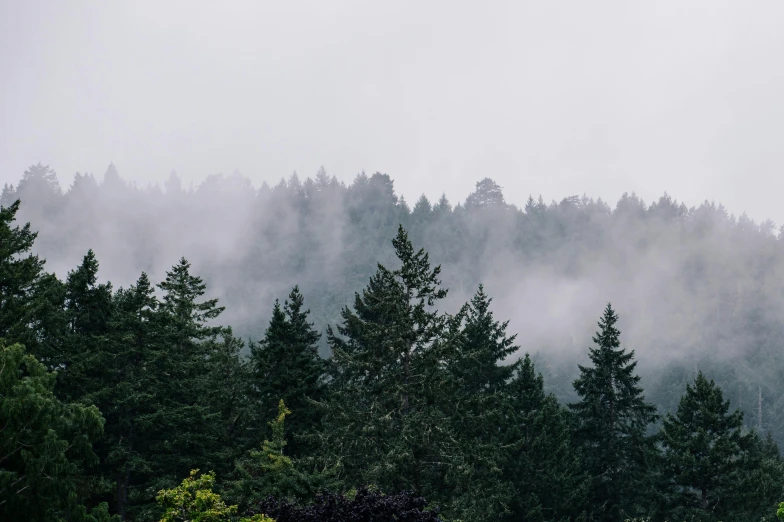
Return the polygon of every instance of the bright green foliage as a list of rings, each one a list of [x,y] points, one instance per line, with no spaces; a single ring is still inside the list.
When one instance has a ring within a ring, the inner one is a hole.
[[[573,382],[580,401],[571,405],[577,423],[574,440],[582,452],[582,467],[590,476],[589,502],[592,506],[593,516],[605,521],[617,521],[636,514],[636,502],[640,501],[646,489],[647,474],[653,453],[652,439],[645,434],[648,427],[656,418],[655,408],[644,400],[643,389],[639,385],[640,377],[635,374],[634,351],[628,352],[620,346],[620,331],[615,327],[618,318],[609,303],[598,325],[600,329],[592,339],[596,345],[588,351],[592,366],[588,367],[580,366],[580,377]]]
[[[256,449],[251,450],[236,463],[235,478],[229,486],[231,497],[239,502],[243,507],[271,495],[277,498],[308,499],[325,489],[333,489],[337,487],[335,470],[328,469],[308,473],[300,469],[300,463],[283,452],[287,442],[285,436],[285,420],[292,413],[286,406],[283,400],[279,400],[277,417],[269,423],[272,439],[264,441],[260,450]]]
[[[78,507],[81,478],[86,468],[95,464],[97,460],[91,445],[102,433],[103,419],[95,407],[60,402],[53,393],[56,377],[24,350],[20,344],[10,346],[0,345],[0,444],[0,520],[48,521],[64,519],[68,513],[86,513]]]
[[[755,493],[759,486],[750,485],[751,491],[742,491],[744,478],[760,468],[759,459],[753,459],[753,446],[760,443],[754,433],[743,433],[743,415],[741,411],[729,412],[729,401],[724,399],[721,388],[700,372],[692,385],[688,385],[675,415],[669,414],[665,417],[660,435],[665,454],[666,477],[670,477],[670,512],[672,517],[712,520],[727,519],[740,519],[763,501]],[[778,456],[775,450],[774,458]]]
[[[508,390],[507,415],[504,420],[504,435],[510,448],[505,474],[513,489],[510,512],[504,520],[515,521],[555,521],[564,519],[573,520],[579,515],[585,503],[586,478],[580,467],[580,461],[572,445],[570,415],[558,402],[554,396],[545,393],[542,375],[537,372],[527,353],[517,366],[517,370]]]
[[[220,496],[212,491],[215,480],[215,473],[211,472],[197,476],[199,469],[190,471],[190,476],[184,480],[180,486],[169,490],[161,490],[155,499],[166,509],[160,522],[229,522],[237,512],[237,506],[227,506]],[[251,518],[242,518],[239,522],[274,522],[274,520],[263,515],[256,515]]]
[[[253,373],[253,383],[257,390],[262,418],[267,419],[277,414],[278,401],[282,400],[295,411],[287,422],[286,434],[290,442],[290,454],[295,457],[303,457],[313,452],[314,444],[309,440],[311,434],[320,428],[321,416],[319,410],[312,405],[310,401],[321,401],[324,397],[324,379],[327,363],[318,355],[318,343],[320,335],[308,320],[309,310],[304,309],[304,299],[298,287],[294,287],[283,305],[276,301],[271,318],[263,339],[251,347],[251,365]]]

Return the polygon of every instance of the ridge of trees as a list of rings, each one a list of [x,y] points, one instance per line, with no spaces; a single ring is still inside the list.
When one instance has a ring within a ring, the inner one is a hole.
[[[677,407],[662,413],[646,398],[635,352],[624,347],[616,310],[608,303],[599,320],[597,332],[573,383],[574,399],[567,404],[546,389],[546,379],[529,355],[516,359],[518,337],[507,332],[508,322],[496,319],[484,286],[453,314],[440,308],[448,296],[440,268],[423,248],[417,249],[402,224],[391,234],[394,259],[382,261],[326,336],[330,357],[318,354],[319,335],[299,287],[294,287],[283,304],[276,303],[262,336],[250,344],[248,353],[231,328],[220,325],[225,309],[182,257],[156,286],[144,272],[127,289],[100,282],[98,257],[91,249],[63,281],[45,271],[44,261],[32,253],[36,236],[29,225],[17,225],[18,202],[0,208],[0,461],[0,518],[11,520],[109,521],[200,520],[367,520],[384,516],[407,520],[620,521],[638,517],[653,520],[771,520],[784,492],[784,464],[771,434],[744,425],[742,411],[731,408],[721,387],[701,370],[682,390]],[[505,204],[492,193],[470,205]]]

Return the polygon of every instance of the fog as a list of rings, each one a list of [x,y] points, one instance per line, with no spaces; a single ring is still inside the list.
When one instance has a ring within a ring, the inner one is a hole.
[[[496,2],[482,7],[470,2],[397,3],[384,6],[353,1],[264,3],[254,2],[0,2],[0,183],[7,183],[2,204],[22,198],[21,219],[40,231],[36,249],[62,279],[92,247],[101,263],[101,280],[127,287],[145,270],[155,282],[183,255],[228,309],[221,319],[243,337],[259,339],[274,301],[299,283],[319,329],[339,321],[339,311],[366,282],[378,262],[395,264],[390,241],[399,222],[440,265],[450,294],[444,307],[453,312],[484,282],[498,319],[508,319],[523,352],[536,353],[553,389],[566,396],[577,363],[583,360],[601,310],[610,300],[620,313],[624,345],[636,350],[647,383],[665,406],[682,391],[683,371],[710,367],[734,397],[762,385],[771,417],[778,414],[776,356],[781,350],[784,284],[780,238],[784,121],[784,69],[777,65],[784,50],[783,3],[777,2]],[[504,194],[489,186],[476,184],[491,177]]]
[[[101,279],[122,287],[132,283],[145,270],[156,282],[184,255],[228,309],[222,319],[243,335],[257,338],[263,333],[274,299],[283,299],[293,285],[300,284],[320,329],[339,320],[339,312],[365,284],[379,262],[395,266],[391,241],[398,223],[405,224],[416,246],[429,250],[433,264],[442,264],[444,285],[451,289],[445,308],[452,313],[484,282],[499,319],[508,319],[523,351],[563,355],[571,362],[585,353],[602,307],[610,300],[620,312],[625,341],[647,365],[694,360],[707,354],[728,361],[762,348],[758,339],[749,338],[754,313],[765,328],[777,328],[784,308],[784,283],[778,261],[784,253],[773,222],[755,223],[744,215],[737,216],[710,202],[690,209],[667,195],[648,203],[628,194],[615,204],[577,196],[548,204],[532,199],[521,209],[506,202],[500,187],[490,180],[483,181],[465,203],[430,202],[423,198],[412,205],[396,194],[394,181],[387,175],[360,175],[348,186],[321,170],[312,179],[295,177],[256,189],[243,175],[213,176],[191,190],[183,189],[180,178],[173,172],[160,188],[140,189],[124,181],[113,164],[100,182],[90,175],[78,175],[70,188],[63,192],[53,171],[40,165],[29,168],[16,188],[5,187],[3,205],[19,197],[23,203],[19,218],[41,231],[35,249],[47,259],[47,268],[62,278],[79,263],[88,249],[94,249],[101,264]]]
[[[784,223],[779,203],[784,129],[784,71],[778,64],[784,48],[784,35],[780,29],[784,6],[780,1],[540,2],[397,2],[387,5],[354,1],[250,2],[48,2],[0,2],[0,182],[14,182],[29,165],[39,161],[57,168],[66,187],[76,171],[101,174],[111,160],[141,186],[162,180],[175,168],[186,186],[203,182],[211,174],[241,171],[257,186],[297,172],[311,176],[323,164],[346,184],[361,170],[393,173],[398,193],[413,201],[422,193],[435,200],[444,192],[454,201],[463,201],[477,180],[489,175],[504,187],[509,201],[522,205],[529,194],[542,194],[547,201],[583,192],[612,202],[631,190],[649,202],[669,190],[690,207],[714,199],[761,222],[768,218]]]

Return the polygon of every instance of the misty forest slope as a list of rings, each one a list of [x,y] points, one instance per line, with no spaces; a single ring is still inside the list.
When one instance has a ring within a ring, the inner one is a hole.
[[[420,198],[412,208],[396,194],[389,176],[360,174],[348,187],[323,172],[303,182],[296,177],[255,191],[242,176],[214,176],[195,189],[183,190],[174,174],[162,190],[129,186],[111,165],[102,183],[81,174],[64,193],[52,169],[39,164],[28,169],[16,186],[4,186],[0,206],[0,519],[82,522],[201,520],[246,522],[343,520],[621,522],[629,519],[756,522],[773,520],[776,505],[784,496],[784,463],[777,444],[784,440],[784,330],[784,249],[772,223],[756,224],[710,203],[691,210],[665,196],[651,205],[626,195],[614,207],[578,196],[550,204],[530,199],[522,210],[506,203],[500,187],[486,177],[463,204]]]
[[[780,379],[784,366],[784,246],[771,222],[756,224],[744,216],[732,217],[722,206],[709,203],[690,209],[665,195],[651,205],[625,194],[614,208],[602,201],[577,196],[548,204],[530,198],[522,210],[505,202],[500,186],[485,178],[464,203],[453,206],[444,198],[434,203],[423,197],[412,205],[395,195],[393,181],[385,174],[359,175],[348,187],[321,171],[312,179],[291,178],[257,190],[241,175],[213,176],[194,189],[184,190],[174,173],[165,184],[165,193],[157,187],[140,189],[123,181],[111,165],[100,185],[92,175],[78,175],[64,194],[53,171],[39,164],[27,170],[17,186],[5,186],[0,203],[6,206],[19,197],[23,203],[18,218],[40,232],[34,249],[47,259],[47,269],[63,277],[92,248],[101,262],[100,279],[127,287],[144,270],[156,281],[181,255],[187,258],[227,309],[223,317],[242,338],[260,339],[275,298],[283,298],[296,283],[307,297],[315,325],[321,330],[339,320],[341,309],[367,281],[379,262],[386,263],[395,258],[390,241],[401,222],[417,247],[426,247],[433,261],[442,265],[444,286],[450,289],[446,309],[454,312],[482,283],[493,298],[497,315],[510,318],[510,330],[519,334],[520,349],[537,355],[549,386],[562,399],[571,398],[571,384],[595,323],[596,312],[609,300],[621,311],[625,343],[636,350],[648,395],[664,409],[672,411],[686,382],[702,369],[722,385],[734,405],[746,410],[746,421],[770,431],[779,442],[784,442],[784,395]]]

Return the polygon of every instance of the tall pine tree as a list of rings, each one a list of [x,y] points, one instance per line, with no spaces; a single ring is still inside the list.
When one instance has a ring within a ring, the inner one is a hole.
[[[504,520],[533,522],[579,520],[585,505],[586,486],[585,475],[580,468],[581,463],[571,440],[572,428],[571,415],[557,400],[553,394],[545,394],[543,376],[536,372],[534,364],[528,354],[516,365],[516,372],[507,390],[506,415],[501,424],[504,442],[508,449],[505,478],[511,485],[513,492],[508,514]]]
[[[295,457],[304,456],[314,448],[309,435],[319,430],[321,413],[310,401],[323,401],[326,362],[318,355],[318,343],[320,335],[308,320],[309,310],[304,308],[304,298],[295,285],[282,307],[276,300],[271,318],[263,339],[251,347],[251,365],[254,383],[260,402],[262,419],[275,417],[278,403],[282,399],[292,412],[286,424],[286,434],[289,441],[289,453]]]
[[[328,339],[333,352],[331,394],[325,422],[323,449],[333,455],[343,466],[348,485],[374,484],[391,493],[403,490],[421,492],[432,501],[444,504],[454,500],[456,490],[447,486],[470,478],[475,457],[465,454],[467,448],[453,431],[454,427],[442,403],[443,389],[452,384],[444,371],[444,355],[451,351],[444,344],[453,342],[460,332],[459,322],[437,311],[434,306],[446,296],[446,290],[440,287],[440,266],[431,267],[428,254],[423,250],[415,251],[401,225],[393,244],[400,266],[393,271],[380,264],[364,290],[355,296],[353,309],[345,308],[337,332],[328,329]],[[460,513],[480,520],[486,517],[472,505],[460,506]]]
[[[44,275],[44,260],[30,253],[38,233],[31,231],[29,222],[23,226],[13,225],[21,203],[17,200],[6,207],[0,207],[0,310],[0,337],[10,342],[24,342],[32,352],[36,353],[36,337],[30,328],[36,319],[37,306],[36,291]]]
[[[742,519],[759,500],[751,491],[742,491],[741,485],[745,477],[752,474],[757,466],[749,459],[756,438],[753,433],[744,433],[742,411],[729,412],[729,400],[724,399],[721,388],[699,372],[693,384],[687,384],[686,392],[681,399],[676,413],[665,416],[660,436],[664,450],[665,476],[669,478],[668,514],[679,519],[712,520]]]
[[[657,417],[655,407],[646,402],[639,384],[640,378],[635,372],[634,352],[623,349],[620,344],[620,332],[616,327],[618,317],[609,303],[598,325],[599,329],[593,339],[596,346],[588,350],[592,366],[579,366],[580,375],[574,382],[574,387],[581,400],[569,405],[575,415],[577,426],[574,435],[576,443],[581,450],[583,467],[590,476],[589,500],[593,520],[620,521],[637,515],[638,502],[645,491],[648,465],[653,451],[652,439],[645,432]]]

